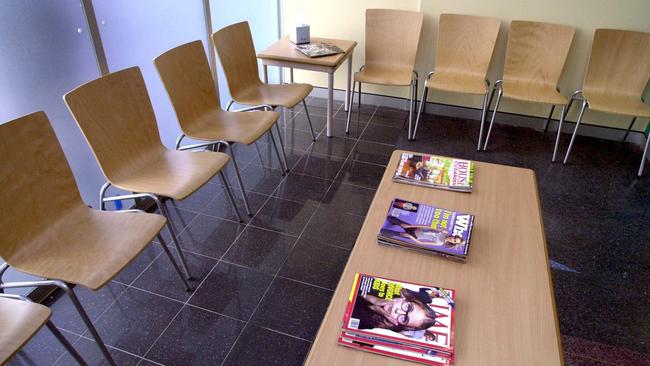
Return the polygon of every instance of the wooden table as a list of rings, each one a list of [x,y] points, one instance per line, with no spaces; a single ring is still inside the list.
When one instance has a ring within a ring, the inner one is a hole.
[[[474,192],[469,194],[424,188],[391,182],[392,173],[402,151],[394,151],[355,245],[306,362],[307,365],[413,365],[413,363],[339,346],[337,340],[354,274],[359,272],[413,282],[457,289],[455,347],[457,366],[550,366],[563,364],[557,317],[535,175],[531,170],[477,162],[475,166]],[[376,236],[386,216],[391,200],[396,197],[407,199],[455,210],[475,214],[475,221],[467,263],[459,263],[428,255],[378,245]]]
[[[348,76],[346,86],[345,103],[344,107],[347,112],[350,102],[350,89],[352,77],[352,61],[353,51],[358,42],[352,41],[311,37],[311,43],[326,42],[337,46],[344,52],[339,54],[329,56],[314,58],[309,58],[296,49],[294,44],[289,41],[289,37],[285,36],[261,52],[256,56],[262,61],[264,73],[264,82],[268,82],[268,74],[267,67],[271,66],[286,67],[290,68],[290,82],[293,82],[293,69],[302,69],[314,71],[324,72],[328,74],[328,92],[327,115],[327,136],[332,137],[333,105],[334,73],[347,58],[348,62]]]

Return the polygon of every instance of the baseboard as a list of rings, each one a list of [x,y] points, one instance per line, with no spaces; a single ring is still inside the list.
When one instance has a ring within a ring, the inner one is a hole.
[[[481,110],[477,108],[459,106],[437,103],[427,102],[425,107],[426,113],[430,113],[445,116],[480,121]],[[625,129],[590,124],[582,122],[578,135],[598,138],[615,141],[621,141],[625,134]],[[538,117],[505,112],[499,112],[498,119],[498,124],[505,124],[542,130],[546,119]],[[366,104],[380,105],[393,108],[408,110],[408,100],[403,98],[367,93],[362,93],[362,104]],[[646,135],[642,132],[632,130],[625,141],[636,144],[642,149],[645,147]],[[319,87],[314,87],[311,96],[321,98],[327,98],[327,88]],[[572,121],[565,121],[562,129],[564,133],[572,133],[576,123]],[[338,89],[334,89],[334,99],[338,101],[343,101],[345,96],[345,91]],[[557,131],[557,119],[549,125],[549,131]],[[650,161],[650,155],[646,158]]]

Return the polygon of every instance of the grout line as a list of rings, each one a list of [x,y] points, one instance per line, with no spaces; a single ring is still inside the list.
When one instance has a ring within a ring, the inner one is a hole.
[[[333,293],[335,291],[334,290],[318,285],[300,280],[299,280],[281,275],[278,273],[275,278],[279,278],[299,283],[313,287],[319,288]]]
[[[303,341],[310,343],[310,344],[314,342],[309,340],[300,337],[286,333],[273,329],[266,327],[258,326],[259,328],[264,329],[268,331],[286,336]]]

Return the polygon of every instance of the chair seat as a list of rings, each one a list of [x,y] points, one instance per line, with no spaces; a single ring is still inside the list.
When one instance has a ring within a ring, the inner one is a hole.
[[[297,83],[289,84],[272,84],[260,83],[254,87],[250,87],[237,94],[237,96],[233,98],[237,103],[247,105],[256,105],[267,104],[273,106],[281,106],[287,108],[292,108],[310,94],[313,89],[313,85]]]
[[[183,126],[184,132],[187,136],[194,139],[207,141],[222,140],[246,144],[250,144],[254,142],[270,129],[279,117],[279,113],[274,111],[244,112],[228,112],[221,110],[214,110],[197,119],[187,126]]]
[[[602,112],[634,117],[650,117],[650,106],[642,102],[642,100],[636,96],[620,95],[611,94],[606,91],[592,90],[584,89],[583,96],[588,100],[589,109]]]
[[[523,101],[543,103],[557,105],[566,105],[569,101],[568,97],[565,96],[558,92],[554,85],[543,85],[530,82],[504,80],[503,85],[503,96],[507,98]]]
[[[0,364],[3,364],[25,345],[40,328],[49,320],[51,313],[50,309],[42,305],[19,300],[4,298],[0,297]]]
[[[214,152],[201,152],[179,151],[168,149],[162,149],[153,154],[141,158],[139,162],[121,171],[118,177],[109,177],[109,181],[116,187],[132,192],[145,192],[181,200],[193,193],[222,169],[229,160],[228,154]]]
[[[435,72],[428,80],[428,87],[430,88],[447,91],[462,93],[483,95],[487,93],[487,88],[484,75],[471,74],[445,70],[441,70]]]
[[[152,240],[166,223],[166,219],[160,215],[144,213],[122,213],[95,210],[82,205],[69,210],[51,226],[21,246],[11,259],[12,267],[35,276],[62,280],[66,282],[82,285],[93,290],[101,288],[132,261]]]
[[[363,69],[354,75],[354,79],[362,83],[397,86],[407,86],[411,85],[413,74],[413,69],[405,66],[395,65],[366,64]]]

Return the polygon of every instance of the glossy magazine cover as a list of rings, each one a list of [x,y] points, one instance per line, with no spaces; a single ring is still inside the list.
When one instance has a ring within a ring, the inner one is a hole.
[[[379,235],[380,239],[388,240],[394,243],[404,243],[412,246],[434,251],[453,256],[460,257],[467,256],[474,216],[470,214],[465,214],[450,210],[440,208],[396,198],[392,202],[388,212],[386,221],[381,228]]]
[[[425,185],[471,191],[472,187],[474,165],[472,161],[431,155],[403,153],[397,168],[394,178],[400,180]]]
[[[364,274],[356,274],[345,315],[342,330],[347,332],[394,341],[443,352],[449,355],[453,354],[453,340],[455,311],[452,305],[455,300],[455,290],[393,280]]]

